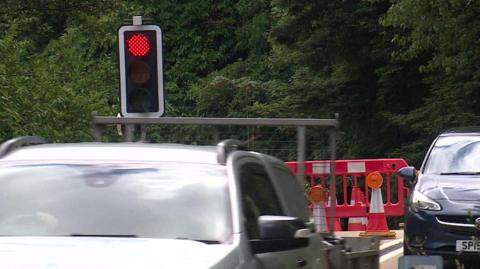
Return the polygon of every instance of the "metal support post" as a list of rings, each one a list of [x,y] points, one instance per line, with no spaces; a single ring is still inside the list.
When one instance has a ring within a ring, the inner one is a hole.
[[[98,124],[93,121],[92,127],[91,128],[91,132],[96,142],[100,142],[101,140],[102,130],[102,126]],[[98,113],[95,111],[94,110],[91,114],[94,119],[98,116]]]
[[[147,126],[145,125],[140,125],[140,130],[141,134],[140,135],[140,140],[138,141],[145,142],[147,141]]]
[[[304,184],[305,166],[304,161],[305,163],[306,147],[306,127],[304,126],[298,126],[297,129],[297,166],[298,164],[297,180],[301,187],[304,188]]]
[[[218,143],[220,140],[220,138],[218,137],[220,137],[218,128],[214,126],[213,128],[212,135],[212,140],[214,141],[212,141],[214,145]]]
[[[330,230],[333,234],[334,228],[334,223],[336,200],[336,170],[335,166],[336,154],[336,130],[334,129],[330,129],[328,133],[329,134],[330,154],[331,152],[330,161],[330,177],[331,177],[329,189],[330,195],[330,197],[332,197],[330,204],[330,222],[328,223],[329,227],[329,232]]]
[[[92,129],[92,132],[94,137],[94,141],[99,142],[101,141],[102,131],[101,132],[101,127],[97,125],[94,125]]]
[[[134,124],[127,124],[125,125],[125,129],[124,138],[125,142],[133,142],[134,138],[134,134],[135,126]]]

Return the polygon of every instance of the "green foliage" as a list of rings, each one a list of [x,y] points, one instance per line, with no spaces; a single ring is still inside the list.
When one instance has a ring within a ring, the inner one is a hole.
[[[392,40],[398,49],[392,52],[393,58],[411,62],[421,60],[417,66],[418,70],[422,75],[422,82],[428,90],[418,97],[420,104],[413,109],[392,115],[392,119],[404,128],[408,128],[412,136],[411,142],[425,148],[432,138],[442,130],[455,126],[476,125],[480,124],[478,101],[480,96],[478,63],[480,59],[479,41],[478,14],[480,10],[480,4],[475,1],[442,1],[436,2],[403,0],[392,6],[381,23],[394,30],[395,34]],[[407,144],[402,151],[411,154],[415,151]]]
[[[79,25],[71,25],[57,38],[53,38],[47,42],[38,33],[53,33],[52,27],[57,21],[49,22],[45,15],[32,12],[29,17],[13,19],[4,30],[2,39],[0,39],[0,52],[4,57],[0,65],[0,86],[2,105],[0,109],[0,137],[4,139],[20,135],[36,134],[45,136],[54,141],[80,141],[90,139],[91,112],[112,113],[116,111],[117,101],[116,93],[117,75],[111,72],[115,65],[112,49],[116,31],[109,32],[105,30],[116,23],[107,17],[100,19],[84,15],[74,19],[83,22]],[[54,10],[56,3],[52,2],[47,8]]]
[[[339,112],[342,132],[338,148],[340,158],[406,157],[411,163],[418,164],[432,138],[441,130],[454,126],[479,124],[480,73],[479,24],[480,3],[473,1],[453,0],[436,2],[407,0],[392,1],[382,0],[342,1],[232,0],[180,1],[162,0],[141,1],[137,0],[67,1],[63,0],[29,1],[6,0],[0,7],[0,141],[18,135],[39,134],[56,141],[78,141],[90,139],[91,111],[97,111],[103,115],[116,115],[119,110],[116,29],[133,15],[141,15],[161,24],[163,35],[167,116],[264,117],[283,117],[330,118]],[[212,138],[210,128],[189,128],[167,129],[159,127],[150,129],[150,138],[156,141],[170,141],[208,144]],[[307,132],[309,144],[308,158],[324,158],[326,150],[324,138],[315,129]],[[268,130],[258,130],[269,144],[277,141],[293,141],[294,130],[280,129],[272,133]],[[280,155],[295,158],[295,147],[278,144]],[[105,139],[119,139],[110,135]]]
[[[152,18],[162,26],[164,37],[164,44],[167,87],[167,115],[172,116],[189,115],[196,105],[194,100],[189,99],[187,93],[191,86],[212,72],[221,69],[240,58],[248,56],[249,51],[261,53],[267,42],[262,42],[261,38],[268,25],[261,12],[253,17],[263,28],[252,27],[249,17],[262,7],[266,5],[265,1],[220,1],[216,0],[200,1],[189,0],[178,3],[178,1],[157,1],[147,4],[142,1],[134,2],[134,10],[148,18]]]

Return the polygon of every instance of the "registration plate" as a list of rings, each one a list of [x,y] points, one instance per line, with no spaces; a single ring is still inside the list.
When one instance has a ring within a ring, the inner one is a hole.
[[[473,252],[479,252],[480,250],[480,240],[457,240],[456,243],[456,251]]]

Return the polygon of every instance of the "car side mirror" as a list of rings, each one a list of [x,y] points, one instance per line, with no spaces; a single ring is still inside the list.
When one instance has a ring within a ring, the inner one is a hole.
[[[259,239],[250,240],[250,243],[253,253],[257,254],[262,253],[282,251],[298,248],[305,247],[309,245],[309,239],[302,236],[297,236],[302,234],[307,228],[303,220],[297,218],[286,216],[259,216],[258,221]]]
[[[415,181],[417,174],[415,167],[409,166],[408,167],[404,167],[399,170],[398,173],[400,176],[411,183],[412,183]]]
[[[297,231],[303,229],[307,228],[305,224],[301,219],[287,216],[260,216],[258,219],[258,224],[260,239],[266,240],[285,239],[293,239]]]

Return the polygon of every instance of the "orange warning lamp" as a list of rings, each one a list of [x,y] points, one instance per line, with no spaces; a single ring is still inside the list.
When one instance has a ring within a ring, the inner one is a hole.
[[[383,178],[379,171],[375,171],[370,173],[369,173],[366,178],[366,182],[369,188],[374,189],[374,190],[378,189],[382,186],[383,182]]]
[[[317,204],[325,201],[326,193],[323,187],[321,186],[315,186],[311,188],[309,194],[309,200],[313,203]]]

